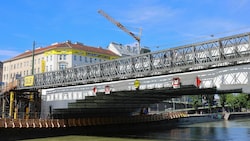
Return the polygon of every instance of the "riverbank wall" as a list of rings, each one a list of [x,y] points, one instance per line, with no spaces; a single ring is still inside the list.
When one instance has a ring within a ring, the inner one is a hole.
[[[223,120],[223,114],[214,113],[212,114],[189,114],[189,116],[187,117],[180,118],[178,119],[179,125],[195,124],[196,123],[210,122]]]
[[[232,120],[242,118],[249,118],[250,116],[250,112],[233,112],[231,113],[225,113],[224,118],[226,120]]]

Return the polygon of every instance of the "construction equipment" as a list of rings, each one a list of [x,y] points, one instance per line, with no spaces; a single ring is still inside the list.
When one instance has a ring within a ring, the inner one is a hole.
[[[141,28],[138,36],[134,34],[134,33],[130,31],[126,28],[122,24],[111,17],[102,10],[98,10],[99,15],[100,14],[110,21],[122,30],[131,36],[137,41],[139,45],[138,44],[139,48],[139,51],[138,49],[139,53],[140,55],[140,42]]]

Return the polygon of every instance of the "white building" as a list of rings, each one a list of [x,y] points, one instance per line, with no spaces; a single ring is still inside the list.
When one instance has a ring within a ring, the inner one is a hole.
[[[6,84],[13,81],[18,77],[21,77],[39,73],[61,70],[72,67],[81,65],[85,65],[93,63],[96,63],[108,60],[112,60],[120,57],[111,51],[106,49],[99,48],[88,46],[78,42],[72,43],[68,41],[61,43],[55,43],[49,46],[42,48],[37,48],[33,51],[29,50],[15,57],[3,62],[3,79],[2,81]],[[33,58],[34,55],[34,60]]]
[[[126,45],[119,44],[117,43],[111,42],[108,47],[108,49],[120,56],[123,57],[136,55],[146,53],[151,51],[146,47],[140,47],[136,44]]]

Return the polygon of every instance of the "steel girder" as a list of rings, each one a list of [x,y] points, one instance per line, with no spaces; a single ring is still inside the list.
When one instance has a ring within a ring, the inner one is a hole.
[[[188,71],[192,71],[202,69],[224,66],[233,65],[241,63],[250,63],[249,55],[250,57],[250,33],[245,33],[236,35],[203,42],[178,47],[160,51],[123,58],[117,59],[112,61],[108,61],[89,65],[71,68],[60,71],[47,72],[34,75],[35,80],[34,82],[34,86],[28,87],[24,87],[24,77],[20,78],[20,84],[17,89],[44,88],[65,86],[101,82],[125,79],[139,77],[145,77],[149,76],[165,74]]]

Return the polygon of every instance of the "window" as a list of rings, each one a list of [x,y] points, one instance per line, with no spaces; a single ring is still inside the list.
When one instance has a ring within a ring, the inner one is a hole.
[[[86,56],[85,58],[85,62],[87,63],[88,62],[88,58]]]
[[[76,55],[74,55],[74,61],[76,61]]]
[[[59,70],[63,70],[67,68],[67,63],[59,63]]]
[[[90,63],[92,63],[92,58],[90,58]]]
[[[50,61],[52,61],[52,55],[50,55]]]
[[[62,55],[59,55],[59,60],[62,60]]]
[[[66,55],[63,55],[64,58],[62,59],[66,60]]]
[[[82,56],[80,56],[80,61],[82,61]]]

